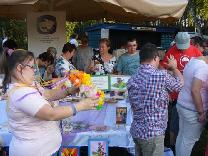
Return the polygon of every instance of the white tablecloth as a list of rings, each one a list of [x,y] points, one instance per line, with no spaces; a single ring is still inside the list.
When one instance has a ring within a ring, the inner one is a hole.
[[[3,146],[9,146],[12,136],[13,135],[9,132],[8,127],[8,120],[6,110],[6,101],[0,101],[0,140],[2,140],[3,144]]]
[[[127,107],[127,118],[126,125],[129,126],[131,125],[132,119],[132,113],[130,105],[126,100],[121,100],[114,104],[105,104],[102,109],[103,110],[93,110],[85,111],[77,113],[78,114],[70,119],[73,121],[82,121],[89,124],[94,125],[104,125],[112,127],[115,127],[116,125],[116,107]]]
[[[75,133],[70,134],[70,138],[74,138],[69,140],[68,145],[80,145],[86,146],[89,138],[94,137],[101,138],[99,137],[105,138],[109,138],[111,147],[112,146],[127,147],[132,146],[132,140],[129,131],[129,129],[132,119],[131,111],[130,106],[125,100],[122,100],[115,104],[105,104],[102,110],[96,110],[79,112],[76,116],[72,117],[70,120],[74,122],[78,121],[82,121],[91,125],[105,125],[109,127],[108,131],[103,132],[89,131],[85,132],[81,132],[74,134]],[[12,136],[8,129],[8,120],[6,110],[6,102],[4,101],[0,101],[0,115],[1,113],[0,122],[0,137],[2,138],[3,142],[3,146],[9,146]],[[116,107],[127,107],[127,122],[126,126],[121,127],[120,129],[116,127]],[[63,141],[65,140],[63,136]]]
[[[76,116],[69,118],[69,121],[74,122],[82,122],[91,125],[99,125],[97,126],[104,125],[108,127],[109,128],[105,131],[98,131],[100,132],[95,131],[75,132],[73,133],[63,134],[63,145],[68,146],[66,145],[81,146],[87,146],[88,142],[88,139],[93,138],[101,138],[108,139],[109,141],[109,146],[123,147],[127,148],[131,147],[135,147],[133,141],[129,132],[131,121],[132,123],[132,114],[131,110],[130,105],[126,100],[122,100],[120,101],[119,101],[115,104],[105,104],[102,109],[103,110],[94,110],[79,112]],[[126,125],[122,125],[118,126],[116,124],[116,107],[127,107],[127,120]],[[63,103],[60,105],[68,105],[71,103]]]
[[[126,131],[126,129],[110,129],[106,131],[101,132],[91,131],[75,133],[64,134],[62,135],[63,137],[62,145],[65,146],[88,146],[88,139],[99,139],[97,138],[107,139],[110,147],[119,147],[130,148],[134,147],[134,145],[133,141],[129,132],[129,128],[128,126]]]
[[[134,144],[133,141],[129,132],[131,121],[132,123],[132,114],[130,106],[128,102],[124,100],[120,100],[122,101],[118,101],[118,103],[114,104],[108,104],[104,105],[103,109],[99,111],[93,110],[95,111],[88,111],[80,112],[75,116],[70,119],[70,120],[74,122],[78,121],[82,121],[89,124],[98,125],[105,125],[109,127],[111,127],[106,131],[100,132],[94,131],[90,131],[75,133],[71,133],[67,135],[63,135],[63,145],[78,146],[87,146],[88,144],[88,139],[93,138],[104,138],[108,139],[109,143],[109,146],[116,147],[134,148]],[[3,146],[9,146],[12,136],[8,129],[7,121],[8,121],[7,115],[6,112],[6,102],[4,101],[0,101],[0,136],[3,141]],[[116,126],[116,107],[127,107],[127,124],[124,126]],[[173,156],[173,152],[169,149],[165,149],[164,156]]]

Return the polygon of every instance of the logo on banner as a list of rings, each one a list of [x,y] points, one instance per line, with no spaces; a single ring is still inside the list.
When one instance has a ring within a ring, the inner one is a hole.
[[[51,15],[43,15],[37,18],[37,29],[38,33],[43,34],[52,34],[56,32],[57,24],[56,17],[55,17]]]

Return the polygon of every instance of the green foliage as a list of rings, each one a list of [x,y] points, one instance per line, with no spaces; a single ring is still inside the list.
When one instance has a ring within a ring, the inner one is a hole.
[[[179,24],[180,28],[186,27],[185,28],[184,30],[194,31],[197,30],[197,32],[205,34],[208,34],[208,32],[206,28],[208,23],[208,0],[189,0],[189,2],[187,6],[186,10],[183,15],[181,19],[179,20],[180,26]]]
[[[207,20],[208,20],[208,0],[192,0],[194,7],[195,5],[196,10],[196,14],[200,16],[202,19]]]
[[[82,22],[66,22],[66,33],[67,41],[69,41],[70,36],[74,33],[78,34],[80,36],[84,34],[84,29],[88,26],[93,25],[91,24],[95,24],[98,22],[95,20],[88,20],[90,21]]]
[[[14,40],[17,44],[19,49],[20,48],[26,49],[28,48],[27,39],[27,27],[26,20],[16,20],[12,19],[0,18],[0,37],[2,38],[7,37]],[[89,21],[85,22],[66,22],[66,33],[67,41],[69,40],[70,36],[74,33],[80,33],[80,31],[83,31],[86,26],[90,25],[95,23],[97,21]]]
[[[75,27],[74,32],[75,32],[80,35],[83,35],[84,34],[84,30],[85,28],[94,24],[99,23],[95,20],[88,20],[90,21],[82,22],[78,22],[76,26]]]
[[[68,42],[70,37],[74,32],[74,30],[78,23],[76,22],[66,22],[66,34],[67,40]]]
[[[187,12],[185,14],[187,13],[188,14],[187,17],[188,15],[188,20],[191,20],[193,23],[194,19],[193,21],[194,16],[193,18],[193,14],[194,13],[198,18],[204,21],[208,21],[208,0],[191,0],[189,3],[189,4],[187,8]],[[191,11],[192,9],[193,11],[193,12],[192,14]]]
[[[0,19],[0,29],[1,27],[0,34],[1,38],[6,37],[7,37],[14,40],[17,44],[19,49],[20,48],[27,49],[27,29],[26,22],[22,20],[5,19]]]

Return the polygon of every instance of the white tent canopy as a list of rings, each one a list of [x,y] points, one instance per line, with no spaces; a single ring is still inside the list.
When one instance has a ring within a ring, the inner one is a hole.
[[[182,16],[185,9],[188,3],[188,0],[128,0],[0,0],[0,17],[19,18],[25,18],[27,13],[31,11],[66,11],[67,20],[74,21],[82,21],[92,19],[96,19],[94,20],[105,18],[109,20],[113,20],[123,22],[138,22],[144,20],[151,20],[160,19],[168,21],[174,21],[178,19]]]

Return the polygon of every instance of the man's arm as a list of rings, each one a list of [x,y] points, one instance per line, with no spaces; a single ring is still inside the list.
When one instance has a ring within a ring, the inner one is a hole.
[[[201,91],[202,85],[202,80],[198,79],[199,78],[194,78],[192,85],[191,92],[193,99],[195,105],[199,116],[198,115],[199,122],[204,122],[205,120],[205,113],[203,107],[202,99],[200,91]]]
[[[173,68],[175,69],[171,70],[174,76],[179,78],[180,80],[181,85],[185,84],[184,83],[183,75],[181,73],[177,68]]]
[[[169,91],[180,91],[180,90],[182,87],[184,83],[183,75],[181,73],[177,68],[177,63],[175,59],[174,60],[173,56],[170,56],[168,59],[168,63],[166,63],[167,69],[171,71],[173,75],[173,76],[169,74],[167,76],[166,82],[166,86]]]
[[[170,57],[171,53],[170,49],[165,55],[162,61],[160,61],[160,66],[166,69],[167,69],[167,65],[166,65],[168,62],[168,58]]]

